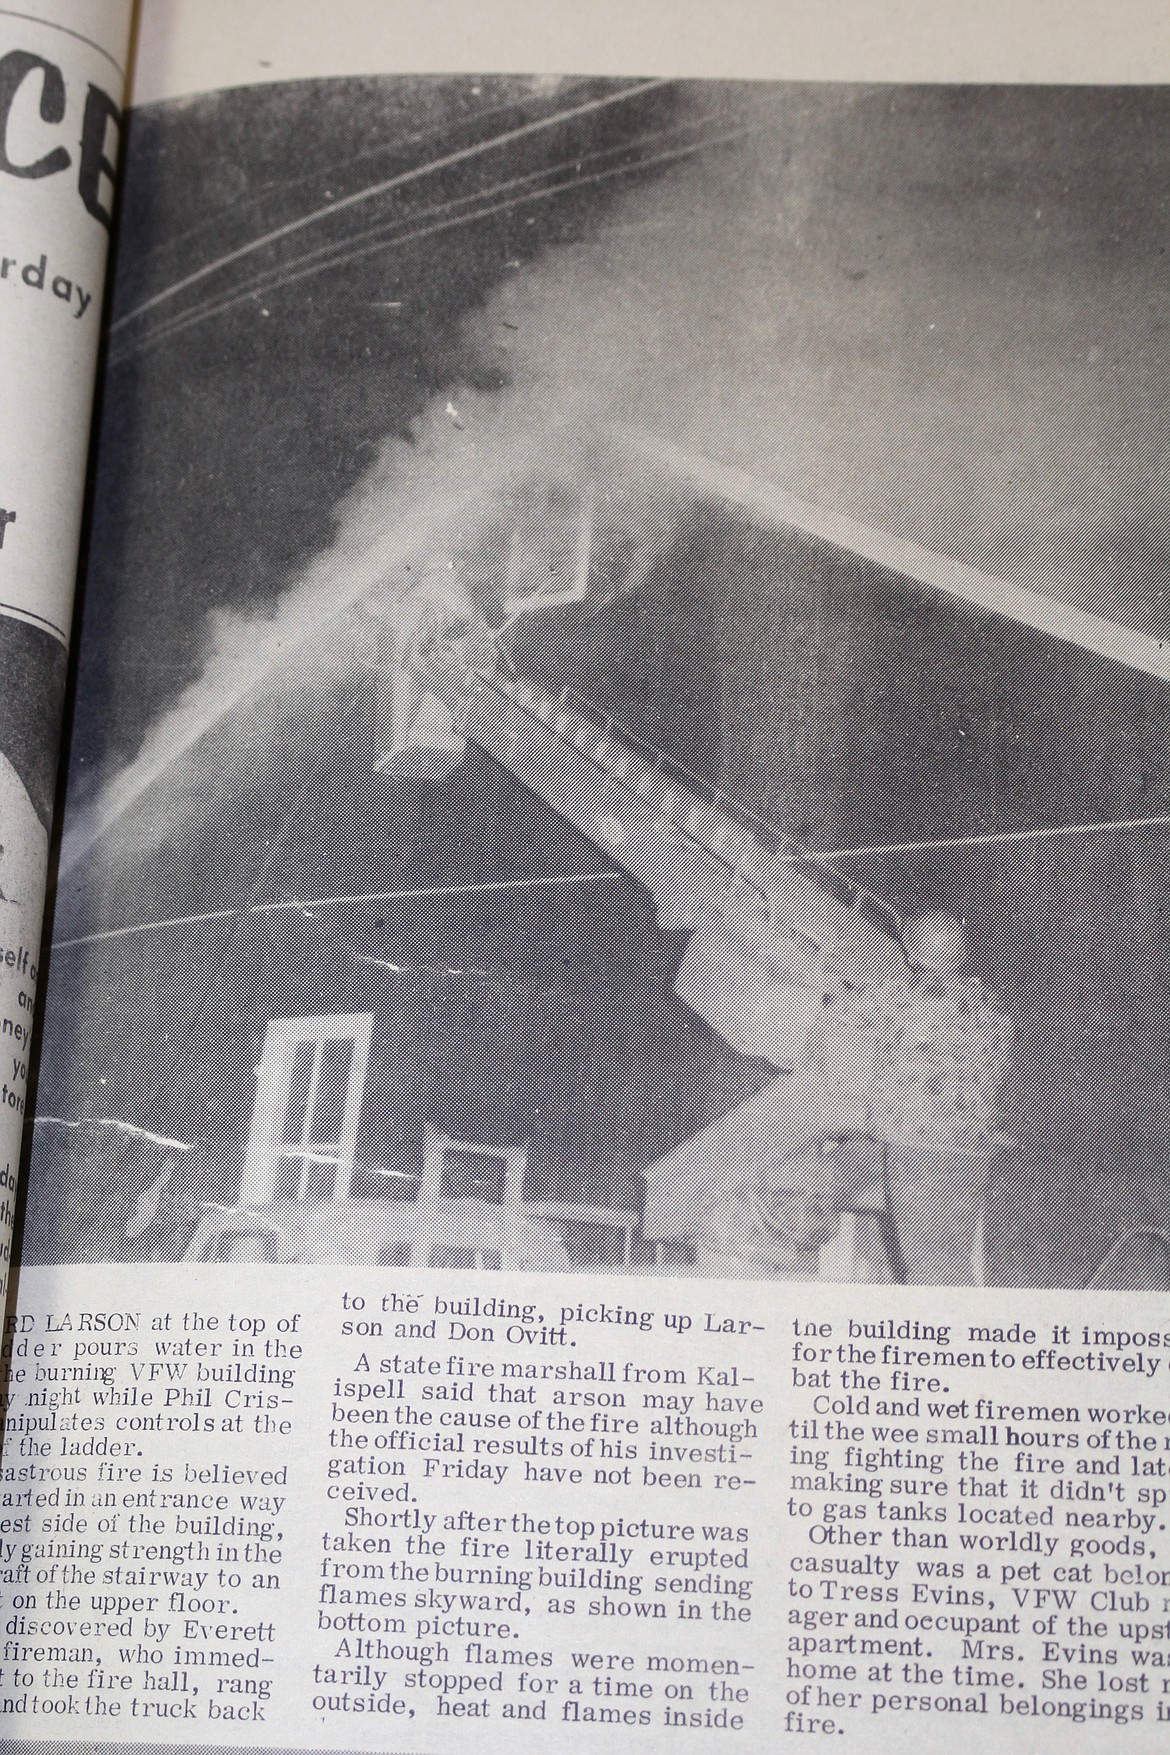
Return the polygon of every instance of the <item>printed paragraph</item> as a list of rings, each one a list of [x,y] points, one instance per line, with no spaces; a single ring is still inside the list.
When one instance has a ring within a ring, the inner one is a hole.
[[[791,1416],[787,1421],[785,1496],[794,1546],[787,1565],[786,1728],[791,1732],[834,1733],[875,1718],[900,1727],[915,1715],[1125,1725],[1170,1721],[1170,1553],[1164,1533],[1170,1480],[1170,1412],[1164,1387],[1170,1330],[1085,1324],[975,1326],[895,1317],[791,1322]]]
[[[739,1636],[754,1617],[750,1507],[768,1408],[758,1379],[763,1324],[739,1314],[673,1312],[603,1300],[543,1305],[493,1296],[449,1297],[391,1290],[371,1300],[356,1290],[341,1293],[337,1339],[350,1348],[348,1369],[333,1380],[325,1475],[329,1517],[321,1533],[313,1710],[330,1714],[526,1720],[585,1728],[602,1725],[743,1731],[748,1720],[755,1662]],[[638,1651],[630,1651],[629,1627],[639,1627]]]
[[[175,1274],[151,1268],[135,1279],[136,1302],[117,1309],[47,1303],[17,1315],[4,1342],[12,1376],[0,1509],[0,1697],[5,1715],[74,1721],[74,1734],[152,1742],[177,1737],[295,1741],[309,1724],[321,1746],[360,1746],[400,1734],[414,1747],[456,1741],[470,1719],[592,1738],[603,1727],[656,1739],[706,1730],[749,1742],[772,1678],[774,1637],[761,1596],[759,1532],[783,1436],[767,1390],[769,1327],[717,1291],[681,1309],[677,1289],[647,1282],[642,1299],[563,1282],[526,1282],[519,1298],[467,1293],[468,1277],[297,1270],[297,1304],[284,1269],[256,1269],[242,1306],[236,1269],[207,1270],[214,1291],[171,1307]]]
[[[136,1736],[175,1722],[262,1724],[280,1659],[273,1605],[281,1591],[289,1490],[295,1487],[295,1464],[257,1465],[257,1449],[279,1442],[287,1458],[301,1350],[299,1312],[268,1305],[264,1315],[230,1310],[55,1310],[13,1317],[3,1345],[9,1381],[0,1511],[0,1603],[3,1607],[3,1643],[0,1647],[0,1713],[85,1723],[95,1733],[117,1718]]]

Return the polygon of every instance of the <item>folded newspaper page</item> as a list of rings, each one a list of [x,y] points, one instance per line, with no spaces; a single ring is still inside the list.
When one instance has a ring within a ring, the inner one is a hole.
[[[0,380],[4,384],[0,431],[0,1018],[0,1303],[5,1294],[17,1179],[26,1116],[48,848],[60,734],[107,254],[113,218],[131,9],[129,0],[31,0],[20,8],[0,7]]]
[[[0,1475],[0,1749],[383,1751],[770,1749],[828,1737],[855,1751],[1163,1749],[1170,1717],[1170,1065],[1167,393],[1164,252],[1170,101],[1145,58],[1028,57],[935,59],[846,43],[835,77],[824,59],[647,48],[645,7],[598,66],[583,31],[431,56],[376,7],[300,8],[146,7],[125,162],[45,1006]]]

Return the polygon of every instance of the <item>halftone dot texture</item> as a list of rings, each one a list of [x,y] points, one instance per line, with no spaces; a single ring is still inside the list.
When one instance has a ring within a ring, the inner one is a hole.
[[[415,1185],[428,1137],[527,1152],[524,1197],[638,1215],[667,1207],[659,1165],[677,1164],[676,1219],[656,1249],[680,1271],[812,1274],[825,1201],[819,1160],[785,1188],[802,1131],[865,1140],[875,1121],[842,1071],[813,1081],[798,1048],[821,934],[850,949],[853,994],[899,976],[878,966],[900,918],[942,910],[966,922],[979,989],[1015,1029],[976,1142],[894,1131],[879,1188],[912,1280],[988,1278],[1020,1285],[1084,1285],[1095,1271],[1159,1284],[1170,1108],[1164,1046],[1170,975],[1166,917],[1166,384],[1159,335],[1167,135],[1163,94],[613,84],[417,82],[230,95],[142,120],[171,151],[149,202],[131,188],[96,523],[111,539],[90,591],[49,995],[26,1259],[181,1252],[199,1202],[237,1198],[262,1098],[302,1166],[336,1148],[344,1020],[373,1019],[346,1195],[393,1200]],[[943,1029],[915,1065],[921,1111],[979,1081],[977,1051]],[[196,214],[180,198],[181,169],[218,129],[236,148]],[[612,1265],[621,1230],[580,1221],[563,1238],[578,1265]],[[287,1067],[263,1056],[270,1025],[310,1020]],[[172,430],[150,429],[150,403],[172,410]],[[831,1197],[864,1208],[874,1191],[847,1187]]]

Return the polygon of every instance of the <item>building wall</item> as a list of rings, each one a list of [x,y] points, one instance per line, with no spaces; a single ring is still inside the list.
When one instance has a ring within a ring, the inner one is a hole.
[[[424,1122],[473,1138],[531,1141],[539,1191],[627,1192],[648,1163],[760,1084],[767,1069],[736,1057],[669,997],[681,941],[657,931],[647,897],[625,880],[471,893],[463,898],[262,916],[118,937],[53,957],[39,1108],[66,1119],[111,1115],[197,1145],[232,1175],[246,1134],[263,1031],[270,1017],[369,1010],[379,1019],[362,1149],[415,1157]],[[605,609],[536,620],[518,639],[518,661],[549,685],[571,685],[756,811],[819,847],[860,847],[1162,814],[1168,807],[1170,721],[1162,686],[1003,623],[977,617],[800,536],[771,533],[706,508],[638,590]],[[1012,1182],[1015,1218],[1002,1255],[1028,1278],[1020,1251],[1082,1211],[1076,1247],[1051,1247],[1048,1274],[1075,1279],[1118,1213],[1159,1208],[1170,1119],[1165,1041],[1170,982],[1162,831],[868,856],[846,867],[907,911],[946,906],[969,919],[977,970],[1013,1011],[1020,1036],[1006,1123],[1025,1145]],[[284,750],[233,793],[231,813],[154,854],[138,885],[109,869],[91,888],[87,910],[59,911],[58,936],[121,924],[134,904],[148,920],[277,898],[313,898],[606,870],[606,861],[506,775],[475,756],[443,793],[375,786],[369,778],[368,710],[331,702],[301,727],[329,781],[296,790]]]

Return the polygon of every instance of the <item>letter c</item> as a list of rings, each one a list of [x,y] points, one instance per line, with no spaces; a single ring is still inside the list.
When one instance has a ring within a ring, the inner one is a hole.
[[[57,66],[41,57],[22,50],[13,50],[0,59],[0,170],[23,179],[39,179],[65,170],[71,162],[68,150],[60,145],[34,162],[22,165],[12,162],[7,149],[7,131],[11,108],[20,87],[28,76],[39,68],[43,75],[39,109],[40,117],[45,123],[57,124],[64,120],[66,105],[66,90],[63,75]]]

